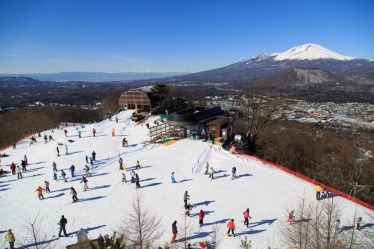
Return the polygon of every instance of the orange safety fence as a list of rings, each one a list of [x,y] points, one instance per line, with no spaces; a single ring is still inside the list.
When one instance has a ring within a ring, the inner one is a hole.
[[[285,167],[266,160],[257,157],[244,154],[236,152],[235,150],[235,146],[231,146],[229,150],[230,153],[233,154],[246,158],[259,161],[264,163],[269,166],[273,167],[288,173],[306,181],[313,184],[319,184],[323,187],[324,187],[330,192],[334,194],[345,198],[349,200],[365,207],[373,211],[374,211],[374,206],[352,196],[336,189],[328,186],[317,181],[292,170]]]

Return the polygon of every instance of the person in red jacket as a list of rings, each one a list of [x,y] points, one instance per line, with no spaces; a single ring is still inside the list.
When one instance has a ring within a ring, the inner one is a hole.
[[[205,216],[205,212],[204,214],[203,210],[200,210],[199,215],[198,213],[199,222],[199,226],[202,227],[203,225],[203,220]]]
[[[249,220],[248,220],[249,218],[252,219],[250,216],[249,209],[248,207],[243,213],[244,217],[244,223],[247,227],[248,229],[249,225]]]
[[[232,236],[230,234],[230,230],[232,233],[233,238],[234,236],[235,238],[235,232],[234,234],[235,226],[234,219],[231,219],[227,224],[228,229],[227,234],[228,236]]]
[[[15,175],[16,169],[16,165],[13,161],[10,166],[11,171],[13,175]]]
[[[38,189],[37,187],[36,191],[40,200],[43,200],[44,198],[43,193],[44,189],[40,186],[38,186]]]

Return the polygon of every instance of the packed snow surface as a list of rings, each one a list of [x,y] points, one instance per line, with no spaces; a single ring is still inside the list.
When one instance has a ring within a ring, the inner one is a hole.
[[[26,220],[34,219],[38,214],[42,231],[48,234],[47,238],[59,249],[76,242],[76,232],[82,228],[88,231],[89,238],[96,238],[100,234],[111,234],[120,227],[130,225],[125,222],[129,213],[134,212],[131,206],[136,190],[142,195],[145,207],[162,219],[160,224],[164,232],[159,241],[161,247],[171,239],[171,225],[174,220],[178,221],[180,235],[183,227],[184,215],[183,193],[187,190],[190,196],[190,202],[194,207],[191,211],[191,217],[187,218],[189,226],[189,240],[192,244],[209,239],[215,225],[222,240],[219,248],[229,249],[240,248],[240,241],[246,235],[252,242],[253,248],[284,248],[281,240],[279,224],[286,222],[288,211],[295,208],[299,199],[304,196],[308,200],[315,202],[314,185],[258,161],[240,158],[206,142],[186,139],[167,145],[149,143],[149,131],[145,125],[133,123],[130,119],[131,111],[118,113],[118,122],[106,120],[98,123],[74,126],[42,132],[35,145],[29,145],[29,137],[19,142],[16,149],[9,148],[1,152],[10,155],[1,159],[2,167],[7,171],[11,162],[20,163],[26,154],[29,164],[27,172],[23,173],[23,179],[17,180],[17,175],[8,174],[0,179],[0,247],[5,248],[4,234],[10,227],[15,234],[17,247],[22,244],[31,245],[27,239]],[[373,216],[374,212],[340,197],[334,197],[343,210],[342,225],[350,225],[357,207],[357,214],[365,218],[369,215]],[[135,184],[122,182],[122,172],[119,168],[118,157],[121,156],[127,168],[126,175],[129,180],[131,170],[135,168],[136,159],[140,161],[141,169],[135,171],[139,174],[141,189],[135,190]],[[86,155],[90,157],[93,149],[96,153],[96,160],[93,165],[92,176],[88,178],[89,191],[83,191],[82,175]],[[67,230],[69,237],[58,237],[58,223],[62,214],[68,219]],[[45,179],[50,182],[51,193],[44,193],[45,200],[39,200],[35,191],[39,185],[43,187]],[[64,169],[68,176],[67,182],[63,181],[58,172],[58,182],[52,179],[52,162],[56,162],[58,170]],[[225,236],[228,219],[234,219],[237,227],[235,238]],[[204,174],[206,160],[216,170],[215,179],[211,180]],[[244,226],[242,213],[246,208],[251,210],[250,230]],[[200,210],[204,210],[206,214],[203,229],[199,230],[197,214]],[[70,194],[70,187],[74,187],[78,192],[79,201],[73,204]],[[44,144],[43,134],[52,135],[55,140]],[[76,168],[76,178],[70,177],[69,167],[74,164]],[[234,165],[237,169],[237,179],[231,180],[231,170]],[[128,147],[122,147],[122,138],[128,139]],[[177,183],[171,183],[170,177],[174,171]],[[158,117],[151,117],[147,122],[152,125]],[[91,132],[94,127],[98,131],[95,138]],[[68,154],[65,154],[64,144],[68,144]],[[57,157],[56,146],[60,149],[61,156]],[[78,138],[78,130],[81,130],[82,138]],[[68,130],[66,138],[62,129]],[[110,133],[115,129],[115,137]]]
[[[310,60],[323,59],[346,60],[351,60],[355,59],[355,58],[343,55],[341,55],[337,53],[327,49],[319,45],[315,44],[304,44],[306,45],[297,46],[290,49],[282,53],[281,53],[274,57],[274,60],[278,61],[287,60]]]

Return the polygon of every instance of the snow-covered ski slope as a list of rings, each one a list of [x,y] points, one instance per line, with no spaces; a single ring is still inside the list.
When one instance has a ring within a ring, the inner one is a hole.
[[[162,218],[163,235],[160,239],[160,246],[171,239],[171,224],[175,219],[181,227],[184,217],[183,194],[187,189],[194,207],[190,216],[191,243],[208,240],[213,228],[217,223],[222,240],[219,248],[239,248],[241,238],[247,235],[252,242],[253,248],[283,248],[280,238],[279,224],[287,220],[287,210],[293,209],[301,196],[314,202],[315,194],[313,185],[258,161],[239,158],[205,142],[185,139],[168,146],[149,144],[149,131],[145,125],[138,125],[129,121],[131,111],[118,113],[119,122],[106,120],[99,123],[86,125],[81,130],[83,138],[78,138],[77,127],[67,127],[68,137],[64,136],[63,130],[45,131],[47,135],[51,134],[56,140],[45,144],[43,138],[38,138],[38,143],[30,147],[28,138],[19,142],[16,149],[9,148],[1,152],[11,155],[2,159],[2,167],[9,171],[9,164],[14,162],[19,164],[26,153],[30,165],[22,180],[17,180],[17,176],[8,174],[0,179],[0,248],[4,248],[5,243],[4,239],[5,231],[10,228],[14,231],[18,243],[25,241],[26,233],[24,226],[27,219],[32,219],[39,215],[42,225],[57,248],[61,249],[77,240],[72,234],[82,228],[89,232],[89,238],[95,238],[100,234],[109,234],[125,223],[135,192],[135,185],[130,183],[121,183],[122,173],[119,169],[118,160],[120,154],[129,171],[135,164],[138,159],[143,167],[138,172],[142,188],[138,190],[142,195],[147,208]],[[343,210],[342,225],[350,225],[356,208],[358,215],[368,219],[368,214],[373,216],[374,212],[340,197],[335,197]],[[93,150],[97,153],[92,176],[88,178],[89,191],[83,191],[83,183],[80,182],[86,155],[90,156]],[[68,176],[68,182],[52,180],[52,162],[56,162],[58,170],[65,169]],[[73,236],[58,238],[58,222],[62,214],[68,219],[67,232]],[[49,180],[52,193],[44,194],[45,200],[39,200],[35,191],[39,185],[43,186],[45,180]],[[227,220],[234,218],[237,228],[235,238],[225,236]],[[209,179],[204,173],[208,147],[209,163],[217,172],[214,180]],[[250,221],[251,229],[244,228],[242,213],[248,207],[252,217]],[[203,230],[199,231],[197,214],[202,208],[206,213]],[[79,203],[72,203],[69,189],[73,186],[78,192]],[[65,146],[59,146],[62,155],[58,158],[56,151],[57,141],[68,144],[69,154],[65,155]],[[231,169],[234,165],[237,169],[238,180],[231,180]],[[68,169],[74,163],[77,175],[73,180]],[[125,136],[130,144],[127,148],[122,148],[122,140]],[[177,183],[171,183],[170,176],[174,171]],[[95,138],[91,132],[94,127],[98,131]],[[116,136],[111,136],[112,128],[116,129]],[[128,180],[131,175],[127,172]],[[68,140],[75,140],[71,144]]]

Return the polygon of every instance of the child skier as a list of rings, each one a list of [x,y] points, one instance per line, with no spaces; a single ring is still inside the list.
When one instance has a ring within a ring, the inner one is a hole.
[[[57,169],[57,165],[54,161],[52,167],[53,165],[53,171],[55,172],[59,171]]]
[[[57,181],[58,180],[57,173],[55,172],[53,172],[53,179]]]
[[[287,224],[293,224],[294,222],[294,211],[291,211],[288,216],[287,222],[289,223]]]
[[[209,168],[209,164],[207,161],[206,165],[206,169],[204,174],[206,174],[204,175],[208,174]]]
[[[122,173],[122,182],[128,183],[127,182],[126,176],[124,170]]]
[[[65,145],[65,153],[67,156],[68,152],[68,147],[66,143]]]
[[[86,176],[86,177],[90,176],[89,170],[90,170],[88,166],[89,165],[85,165],[84,169]]]
[[[176,242],[177,232],[178,234],[177,227],[177,221],[174,221],[172,224],[172,235],[173,233],[172,239],[172,243]]]
[[[249,212],[249,208],[248,208],[243,212],[244,218],[244,223],[247,227],[248,229],[249,225],[249,220],[247,219],[252,219]]]
[[[38,189],[37,187],[36,191],[38,195],[38,198],[41,200],[45,199],[44,198],[43,193],[44,189],[40,186],[38,186]]]
[[[22,170],[20,166],[18,164],[16,168],[17,168],[17,177],[18,179],[22,179],[23,178],[22,174]]]
[[[234,219],[231,219],[227,224],[228,229],[227,234],[228,236],[232,236],[230,234],[231,231],[233,237],[235,237],[235,232],[234,234],[235,226]]]
[[[123,160],[120,156],[119,161],[119,169],[122,170],[123,168],[122,163],[123,165]]]
[[[74,178],[75,176],[75,166],[73,165],[71,165],[70,169],[71,177]]]
[[[236,173],[236,167],[233,167],[232,170],[232,178],[231,179],[233,180],[237,178]]]
[[[112,128],[112,136],[115,136],[115,130],[116,129]]]
[[[139,181],[140,181],[138,174],[135,174],[135,178],[136,188],[141,188]]]
[[[210,169],[210,171],[209,178],[214,179],[214,170],[212,166]]]
[[[95,137],[96,131],[96,129],[94,127],[92,131],[93,137]]]
[[[187,205],[187,200],[190,200],[189,196],[190,197],[188,194],[188,191],[186,190],[184,194],[184,205]]]

